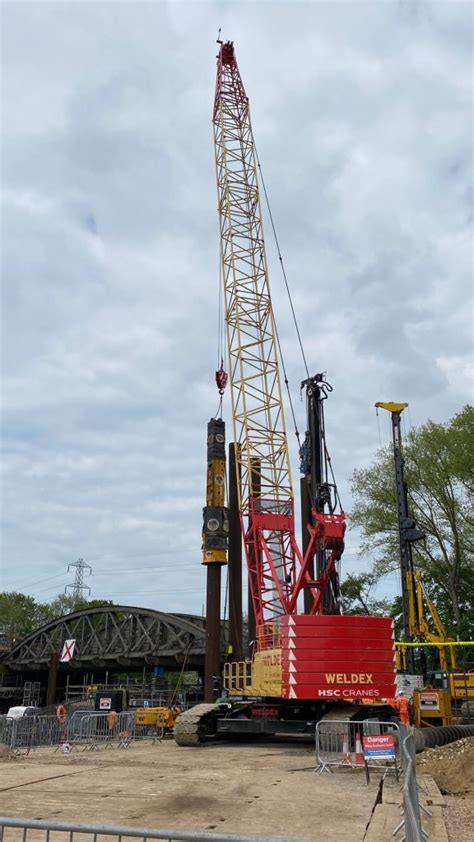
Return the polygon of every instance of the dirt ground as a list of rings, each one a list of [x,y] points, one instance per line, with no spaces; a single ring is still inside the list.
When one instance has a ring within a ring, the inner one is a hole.
[[[179,748],[170,740],[161,744],[85,752],[78,748],[68,755],[47,747],[10,760],[5,757],[0,761],[0,787],[2,811],[11,816],[97,823],[203,830],[280,836],[284,839],[300,838],[328,842],[363,841],[377,796],[378,784],[376,776],[367,787],[363,771],[318,775],[314,771],[314,749],[310,744],[284,743],[279,745],[258,742],[251,745],[219,744],[198,748]]]
[[[12,757],[6,748],[0,745],[0,813],[19,817],[161,828],[269,835],[288,840],[300,838],[320,842],[388,842],[399,819],[400,785],[387,779],[383,792],[383,804],[376,805],[381,774],[373,774],[367,787],[363,770],[340,770],[334,774],[315,774],[314,748],[310,744],[287,740],[249,744],[218,744],[195,748],[180,748],[170,739],[158,744],[135,745],[126,749],[104,748],[91,752],[77,746],[69,755],[48,747]],[[431,828],[430,838],[452,842],[474,840],[474,737],[444,747],[423,752],[416,760],[421,782],[431,775],[443,794],[434,797],[438,829],[442,826],[440,835]],[[5,833],[6,842],[15,837]]]
[[[474,802],[474,736],[434,749],[427,749],[418,756],[417,767],[424,774],[429,774],[433,777],[441,791],[448,795],[464,795]]]
[[[420,773],[431,775],[446,798],[446,805],[444,813],[448,835],[450,842],[471,842],[474,838],[474,738],[470,737],[440,748],[426,750],[420,754],[417,760],[417,768]]]

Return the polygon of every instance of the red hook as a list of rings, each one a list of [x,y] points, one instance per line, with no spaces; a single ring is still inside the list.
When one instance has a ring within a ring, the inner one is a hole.
[[[223,395],[228,381],[228,375],[224,369],[223,365],[223,361],[221,358],[221,365],[219,369],[215,374],[215,378],[220,397]]]

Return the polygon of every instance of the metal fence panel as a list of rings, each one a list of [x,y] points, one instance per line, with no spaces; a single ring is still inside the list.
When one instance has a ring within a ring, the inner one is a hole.
[[[421,818],[421,809],[429,816],[432,815],[428,809],[419,803],[418,787],[416,779],[416,751],[414,735],[414,729],[402,725],[400,729],[401,747],[401,757],[404,774],[403,795],[402,805],[403,809],[403,819],[393,832],[393,837],[404,827],[404,842],[424,842],[428,838],[422,827]]]
[[[79,842],[79,835],[86,837],[80,842],[89,842],[88,837],[92,837],[94,842],[101,836],[113,837],[119,842],[124,838],[139,838],[143,840],[159,840],[163,842],[208,842],[290,842],[290,837],[275,837],[230,833],[210,833],[199,831],[134,827],[85,824],[3,817],[0,816],[0,842],[28,842],[32,837],[30,831],[34,831],[34,839],[40,842],[59,842],[63,840],[70,842]],[[295,839],[291,842],[317,842],[317,840]]]
[[[126,711],[119,714],[114,712],[105,713],[86,711],[75,711],[69,718],[59,718],[55,715],[24,717],[18,719],[6,718],[0,721],[0,741],[15,751],[29,751],[33,748],[44,746],[55,746],[65,751],[70,751],[77,746],[92,751],[101,748],[126,748],[139,741],[160,742],[166,729],[161,721],[152,726],[136,726],[136,711]]]
[[[346,768],[374,768],[386,770],[392,768],[397,772],[400,757],[399,732],[398,724],[376,720],[348,720],[324,719],[317,723],[315,731],[316,763],[316,770],[320,774],[324,771],[331,772],[335,767]],[[395,756],[393,761],[382,759],[364,757],[363,739],[367,737],[385,736],[393,734],[395,743]]]

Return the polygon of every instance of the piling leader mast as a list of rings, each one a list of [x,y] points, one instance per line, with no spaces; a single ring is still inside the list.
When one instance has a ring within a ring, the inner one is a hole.
[[[179,717],[174,734],[179,744],[192,745],[214,733],[311,731],[331,701],[375,700],[394,695],[393,623],[387,618],[341,616],[336,565],[344,549],[345,515],[336,508],[334,495],[322,469],[325,457],[323,403],[330,388],[319,374],[302,382],[306,392],[308,430],[301,454],[309,498],[305,553],[301,553],[295,537],[294,501],[278,359],[278,342],[271,300],[257,174],[257,159],[252,131],[248,99],[239,73],[233,42],[220,42],[213,116],[221,253],[221,266],[224,295],[229,374],[235,446],[239,506],[258,643],[251,660],[225,664],[224,686],[233,703],[217,709],[215,705],[201,705]],[[301,614],[303,591],[312,595],[305,600],[307,614]]]

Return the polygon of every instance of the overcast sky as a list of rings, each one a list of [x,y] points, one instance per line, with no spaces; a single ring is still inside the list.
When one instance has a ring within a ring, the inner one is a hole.
[[[254,131],[311,371],[325,371],[335,390],[327,406],[328,439],[345,509],[352,507],[348,480],[354,468],[369,464],[380,444],[374,401],[399,399],[411,403],[405,424],[447,420],[472,398],[472,5],[464,2],[231,2],[2,2],[2,112],[3,506],[1,589],[29,592],[42,601],[54,597],[73,578],[66,566],[81,556],[93,567],[92,597],[168,610],[202,613],[205,575],[200,563],[201,511],[205,501],[206,424],[218,407],[214,381],[217,350],[218,235],[211,121],[217,33],[235,42],[239,65],[250,100]],[[304,432],[304,405],[299,403],[299,383],[304,375],[268,223],[265,219],[275,311],[301,428]],[[349,534],[344,570],[364,569],[356,535]],[[389,417],[380,418],[381,440],[389,442]],[[230,437],[229,394],[224,408]],[[293,451],[293,475],[298,479],[298,460]]]

